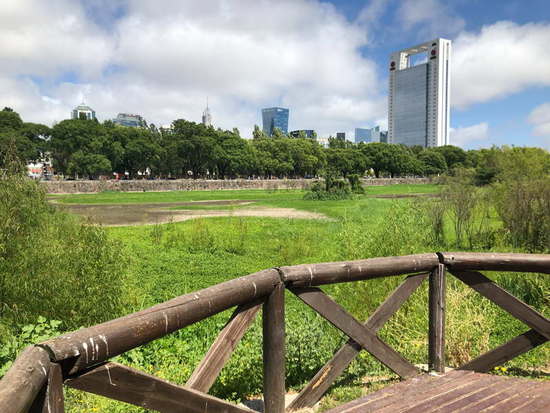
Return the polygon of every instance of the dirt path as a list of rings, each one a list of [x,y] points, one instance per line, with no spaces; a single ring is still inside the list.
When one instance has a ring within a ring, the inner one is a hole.
[[[194,202],[183,202],[161,203],[135,204],[100,205],[88,204],[55,204],[60,208],[85,217],[92,223],[107,226],[123,226],[150,225],[171,222],[177,222],[200,218],[237,216],[235,217],[267,217],[301,219],[328,219],[324,214],[288,208],[284,208],[257,206],[243,207],[251,204],[255,201],[198,201]],[[174,207],[191,205],[237,206],[241,208],[224,210],[208,209],[179,210],[169,209]]]

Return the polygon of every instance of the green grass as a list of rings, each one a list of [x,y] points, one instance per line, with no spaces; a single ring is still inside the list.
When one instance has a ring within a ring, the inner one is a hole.
[[[51,198],[63,203],[90,204],[112,204],[135,203],[180,202],[211,200],[250,200],[265,201],[269,203],[280,201],[292,202],[301,199],[306,191],[300,190],[226,190],[222,191],[178,191],[156,192],[120,192],[112,191],[90,194],[52,195]],[[367,195],[408,194],[415,193],[436,193],[440,186],[432,184],[397,184],[386,186],[372,186],[366,187]]]
[[[288,265],[431,252],[448,248],[430,244],[428,229],[421,212],[414,207],[416,201],[411,199],[375,199],[372,195],[435,192],[438,188],[433,185],[395,185],[384,187],[368,187],[366,195],[343,201],[303,201],[303,191],[217,191],[138,193],[107,193],[58,197],[64,203],[129,203],[232,199],[257,200],[257,205],[295,208],[324,213],[333,220],[301,220],[269,218],[220,217],[149,226],[106,228],[109,237],[120,242],[129,262],[128,272],[121,275],[124,286],[123,299],[126,312],[132,312],[181,295],[266,268]],[[448,282],[447,309],[447,357],[449,364],[455,366],[526,331],[525,327],[459,282],[450,277]],[[120,356],[116,360],[183,385],[230,315],[229,310]],[[298,391],[345,341],[343,335],[290,294],[286,293],[287,386]],[[380,332],[381,338],[413,363],[427,363],[427,283],[424,283]],[[261,322],[259,317],[245,336],[211,391],[214,395],[235,400],[248,395],[257,394],[261,388]],[[390,277],[363,282],[338,284],[324,287],[325,291],[360,320],[365,320],[404,277]],[[323,409],[356,397],[367,391],[378,389],[382,384],[363,385],[364,376],[395,378],[393,374],[363,351],[322,403]],[[492,274],[512,292],[548,316],[550,309],[535,298],[548,291],[548,277]],[[68,394],[68,411],[140,412],[144,410],[71,390]],[[550,368],[550,348],[541,347],[506,364],[512,371]]]

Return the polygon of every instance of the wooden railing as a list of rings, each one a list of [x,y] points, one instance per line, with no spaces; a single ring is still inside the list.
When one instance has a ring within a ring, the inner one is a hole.
[[[377,332],[392,316],[425,279],[429,277],[429,342],[428,357],[430,369],[441,372],[445,364],[445,279],[448,272],[528,326],[530,330],[458,368],[485,372],[550,340],[550,320],[500,287],[482,274],[479,270],[550,273],[550,255],[478,253],[432,253],[397,257],[377,258],[356,261],[292,266],[266,270],[219,284],[108,322],[57,337],[24,350],[0,382],[0,412],[43,412],[56,413],[64,411],[63,385],[162,412],[186,411],[193,412],[251,412],[247,408],[235,405],[207,394],[222,368],[259,311],[263,310],[263,359],[265,411],[269,413],[285,411],[285,289],[289,290],[310,307],[348,336],[349,340],[304,388],[287,408],[291,410],[314,405],[361,350],[365,350],[402,378],[410,377],[421,373],[416,367],[378,337]],[[179,386],[126,366],[107,360],[227,309],[236,307],[229,320],[185,385]],[[405,274],[409,275],[364,323],[360,322],[317,287],[326,284],[357,281]]]

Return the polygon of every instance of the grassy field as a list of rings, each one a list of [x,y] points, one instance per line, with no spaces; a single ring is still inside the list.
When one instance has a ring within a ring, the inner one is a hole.
[[[135,311],[183,294],[259,270],[277,266],[428,252],[446,249],[447,245],[433,245],[425,218],[425,212],[415,199],[378,199],[376,195],[432,193],[439,189],[434,185],[395,185],[383,187],[368,187],[366,195],[343,201],[304,201],[302,191],[216,191],[137,193],[112,192],[95,194],[55,196],[61,203],[140,203],[212,200],[254,200],[259,205],[297,208],[326,214],[332,220],[304,220],[230,217],[201,219],[161,225],[109,228],[108,235],[118,241],[129,261],[126,273],[122,275],[124,284],[124,305],[127,312]],[[450,279],[448,294],[447,360],[454,367],[528,329],[454,279]],[[184,383],[230,315],[225,312],[123,355],[119,360],[177,383]],[[300,389],[346,340],[344,336],[287,293],[287,384],[290,389]],[[424,364],[427,360],[427,285],[423,285],[381,331],[381,338],[414,363]],[[235,400],[247,395],[258,394],[261,388],[261,323],[257,319],[212,389],[212,394]],[[363,351],[323,401],[322,408],[353,398],[395,379],[394,375]],[[323,288],[360,320],[366,319],[400,281],[400,276],[351,284],[340,284]],[[495,274],[494,278],[501,282],[515,294],[529,302],[548,315],[548,308],[530,297],[547,288],[547,280],[532,274],[528,281],[505,274]],[[134,412],[145,411],[94,396],[71,391],[69,395],[69,411]],[[550,350],[543,346],[505,365],[515,374],[550,368]],[[381,378],[365,385],[364,376]]]
[[[212,200],[260,200],[269,202],[278,201],[294,201],[302,198],[304,191],[298,190],[222,190],[217,191],[178,191],[156,192],[126,192],[108,191],[99,193],[87,194],[50,195],[59,202],[66,203],[89,204],[134,203],[169,202]],[[408,194],[425,193],[435,193],[438,189],[438,185],[432,184],[398,184],[387,186],[372,186],[366,187],[367,195]]]

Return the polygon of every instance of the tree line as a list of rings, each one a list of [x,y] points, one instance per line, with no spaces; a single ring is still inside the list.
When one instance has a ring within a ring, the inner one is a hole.
[[[381,143],[355,143],[329,138],[329,147],[325,148],[315,140],[302,137],[292,138],[278,131],[273,137],[266,137],[256,125],[252,139],[241,138],[239,131],[217,129],[181,119],[173,121],[170,129],[156,128],[153,124],[146,128],[133,128],[116,125],[111,121],[100,122],[93,120],[64,120],[50,127],[40,124],[23,122],[19,115],[9,107],[0,112],[0,156],[10,142],[15,145],[20,158],[27,161],[37,160],[46,152],[50,154],[56,173],[64,176],[96,179],[101,176],[111,176],[115,173],[132,178],[145,175],[154,178],[212,178],[223,179],[245,177],[274,177],[285,178],[311,177],[327,174],[346,177],[353,174],[381,176],[430,176],[444,174],[458,167],[475,168],[481,183],[490,181],[495,174],[490,149],[465,151],[455,146],[428,148]]]

